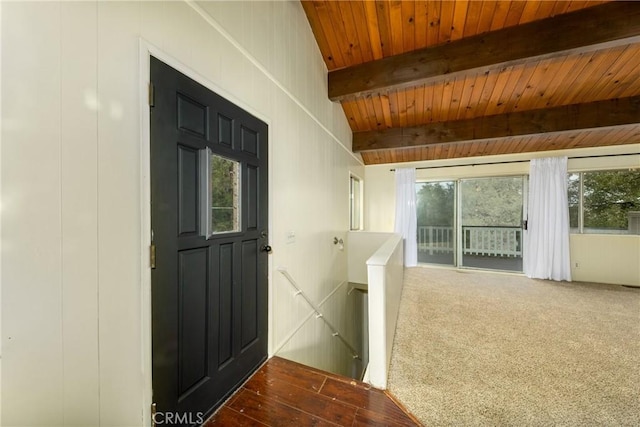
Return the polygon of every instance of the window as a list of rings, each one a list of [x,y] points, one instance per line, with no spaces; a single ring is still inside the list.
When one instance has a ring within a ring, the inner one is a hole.
[[[361,213],[362,209],[361,205],[362,197],[362,189],[361,180],[351,174],[350,179],[350,230],[362,230],[362,217]]]
[[[626,234],[640,234],[640,170],[614,170],[610,171],[594,171],[568,174],[568,195],[571,232],[576,233]]]
[[[201,234],[208,238],[215,234],[240,231],[240,163],[214,154],[209,148],[201,150],[201,201],[202,205],[201,220]]]
[[[513,271],[522,271],[522,220],[525,195],[526,180],[525,176],[507,176],[505,177],[490,177],[416,183],[417,242],[418,250],[418,262],[476,268]]]

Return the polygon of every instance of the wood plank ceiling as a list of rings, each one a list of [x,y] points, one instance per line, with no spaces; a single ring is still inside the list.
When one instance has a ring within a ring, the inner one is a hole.
[[[640,142],[640,2],[572,1],[529,0],[525,1],[303,1],[302,4],[329,72],[329,98],[341,103],[354,135],[353,150],[361,154],[365,164],[391,163],[636,143]]]

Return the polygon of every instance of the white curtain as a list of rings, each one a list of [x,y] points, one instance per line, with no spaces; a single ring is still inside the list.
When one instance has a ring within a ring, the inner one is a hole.
[[[569,218],[567,188],[567,157],[532,159],[530,165],[527,230],[525,233],[524,272],[528,277],[533,278],[571,281],[569,239]]]
[[[395,170],[396,196],[395,227],[395,232],[401,234],[404,239],[404,259],[406,267],[412,267],[417,265],[417,225],[416,202],[416,195],[415,186],[416,176],[414,168],[401,168]]]

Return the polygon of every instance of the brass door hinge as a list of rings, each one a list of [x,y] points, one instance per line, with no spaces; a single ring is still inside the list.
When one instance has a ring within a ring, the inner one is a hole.
[[[157,411],[156,403],[152,403],[151,406],[151,425],[152,427],[156,427],[156,423],[155,419]]]
[[[155,244],[151,244],[150,249],[150,267],[153,269],[157,268],[156,267],[156,248]]]

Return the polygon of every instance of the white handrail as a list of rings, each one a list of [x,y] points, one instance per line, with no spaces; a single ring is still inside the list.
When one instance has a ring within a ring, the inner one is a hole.
[[[361,360],[361,358],[353,346],[348,343],[342,336],[339,332],[324,316],[320,310],[320,308],[315,305],[298,285],[286,269],[282,267],[278,267],[277,269],[289,282],[296,290],[295,295],[301,295],[306,302],[313,309],[316,314],[316,318],[321,318],[329,328],[332,332],[332,336],[336,337],[350,350],[353,359]]]

